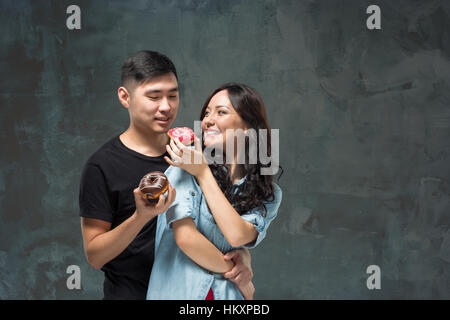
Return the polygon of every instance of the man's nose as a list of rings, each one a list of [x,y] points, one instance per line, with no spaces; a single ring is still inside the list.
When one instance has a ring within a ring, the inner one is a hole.
[[[161,101],[160,105],[159,106],[159,110],[162,111],[170,111],[171,107],[169,100],[168,101],[167,97],[164,97]]]

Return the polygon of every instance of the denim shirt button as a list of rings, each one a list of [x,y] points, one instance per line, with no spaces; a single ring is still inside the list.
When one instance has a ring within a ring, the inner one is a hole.
[[[195,196],[195,192],[193,192],[192,191],[191,196]]]

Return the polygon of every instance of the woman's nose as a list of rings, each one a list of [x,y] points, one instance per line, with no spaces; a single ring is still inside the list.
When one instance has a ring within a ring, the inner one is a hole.
[[[207,125],[207,127],[213,126],[214,124],[214,116],[212,114],[208,114],[210,115],[205,116],[204,120],[206,125]]]

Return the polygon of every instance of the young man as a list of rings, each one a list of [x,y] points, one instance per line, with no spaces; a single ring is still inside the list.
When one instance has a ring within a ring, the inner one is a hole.
[[[168,165],[164,159],[168,154],[165,148],[169,141],[167,133],[177,114],[179,102],[178,80],[175,66],[165,55],[151,51],[141,51],[127,60],[122,67],[121,86],[118,90],[119,101],[129,111],[130,125],[126,131],[110,140],[96,151],[88,160],[84,167],[81,180],[79,200],[82,232],[85,253],[88,261],[94,268],[103,270],[105,277],[103,289],[105,299],[145,299],[154,258],[156,222],[155,216],[166,211],[175,198],[175,190],[170,187],[167,199],[162,195],[156,205],[147,204],[140,196],[137,186],[142,176],[151,171],[165,171]],[[252,278],[249,252],[245,249],[226,253],[225,259],[234,261],[235,267],[224,276],[237,284],[238,287],[245,286]]]

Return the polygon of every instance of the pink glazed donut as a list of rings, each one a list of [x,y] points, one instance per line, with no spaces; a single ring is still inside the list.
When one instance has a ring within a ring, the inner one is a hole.
[[[194,140],[194,135],[195,137],[194,131],[187,127],[177,127],[169,130],[168,133],[169,137],[173,139],[176,139],[185,145],[190,145]]]

